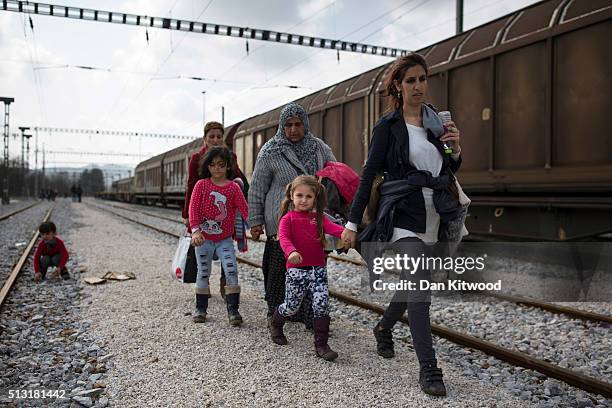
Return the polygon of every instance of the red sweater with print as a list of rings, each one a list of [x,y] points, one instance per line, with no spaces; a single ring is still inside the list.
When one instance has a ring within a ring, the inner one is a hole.
[[[69,258],[68,250],[67,251],[63,241],[57,236],[55,238],[55,245],[50,246],[43,240],[40,241],[36,249],[34,256],[34,267],[35,273],[41,272],[40,263],[40,256],[48,256],[52,257],[60,253],[60,262],[58,267],[61,269],[65,266]]]
[[[326,260],[324,249],[319,239],[318,235],[316,219],[316,213],[312,212],[305,212],[293,210],[284,215],[281,219],[279,224],[278,233],[280,244],[286,258],[293,252],[296,251],[302,256],[302,262],[298,264],[292,264],[287,261],[286,266],[288,268],[303,266],[325,266]],[[323,223],[323,230],[327,234],[340,238],[344,228],[332,222],[324,214]]]
[[[191,231],[200,230],[206,240],[219,241],[233,235],[236,211],[237,209],[244,219],[248,219],[248,206],[241,189],[236,182],[230,182],[223,186],[219,186],[213,183],[211,179],[207,178],[198,181],[195,186],[192,194],[189,209],[189,219]]]
[[[196,183],[199,179],[199,172],[201,161],[203,157],[208,149],[205,145],[202,149],[192,155],[188,165],[188,178],[184,206],[182,213],[182,218],[189,218],[189,208],[191,196]],[[233,170],[236,177],[241,177],[242,173],[239,168],[236,154],[232,152],[233,158],[235,165]]]

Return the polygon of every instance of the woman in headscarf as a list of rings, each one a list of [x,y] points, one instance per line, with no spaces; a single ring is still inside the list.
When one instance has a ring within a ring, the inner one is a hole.
[[[276,135],[264,144],[257,157],[248,197],[249,207],[249,223],[253,238],[257,239],[265,232],[267,239],[265,246],[262,265],[265,289],[265,298],[268,305],[268,318],[270,318],[277,306],[283,303],[285,294],[285,257],[276,236],[277,232],[279,207],[284,196],[286,186],[296,177],[303,174],[312,175],[324,167],[325,163],[336,159],[328,145],[311,133],[307,114],[304,108],[296,103],[290,103],[283,108],[280,115],[278,129]],[[304,301],[296,319],[304,322],[307,328],[312,327],[312,312],[308,301]]]

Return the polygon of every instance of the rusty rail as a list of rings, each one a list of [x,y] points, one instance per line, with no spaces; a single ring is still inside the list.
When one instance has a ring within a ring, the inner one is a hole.
[[[3,215],[0,216],[0,221],[10,218],[10,217],[26,210],[42,203],[42,201],[39,201],[32,204],[19,209],[7,214]]]
[[[20,258],[8,277],[0,291],[0,308],[4,303],[5,299],[12,288],[15,281],[19,273],[25,264],[40,234],[38,230],[36,230],[31,239],[28,245],[22,254]],[[45,216],[41,222],[47,222],[54,208],[55,207],[51,207],[47,212]]]

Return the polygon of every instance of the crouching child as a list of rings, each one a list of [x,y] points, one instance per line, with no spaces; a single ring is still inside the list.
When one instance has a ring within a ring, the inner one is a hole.
[[[34,257],[34,268],[35,272],[34,279],[37,282],[44,278],[49,267],[56,267],[53,277],[58,278],[69,279],[70,276],[65,265],[69,259],[69,255],[64,243],[57,235],[57,230],[54,222],[44,222],[39,227],[39,231],[41,235],[41,239],[36,249]]]

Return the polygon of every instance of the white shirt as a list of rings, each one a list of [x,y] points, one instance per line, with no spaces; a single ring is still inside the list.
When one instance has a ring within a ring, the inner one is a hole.
[[[406,123],[407,128],[409,135],[409,160],[414,167],[419,170],[427,170],[435,177],[439,176],[442,167],[443,161],[442,157],[434,145],[427,140],[427,129]],[[438,242],[438,233],[440,222],[440,218],[433,203],[433,190],[429,188],[422,188],[426,213],[426,233],[419,233],[400,228],[394,228],[390,242],[394,242],[405,237],[416,237],[426,243],[432,244]],[[353,231],[357,231],[357,224],[347,221],[346,228]],[[457,161],[459,157],[459,152],[451,155],[452,159]]]
[[[429,171],[435,177],[439,176],[443,162],[442,157],[434,145],[427,140],[427,133],[426,129],[406,123],[407,128],[409,135],[409,161],[416,169]],[[440,223],[440,217],[435,208],[433,201],[433,189],[424,187],[422,189],[426,213],[426,233],[420,233],[400,228],[394,228],[392,237],[390,242],[394,242],[405,237],[416,237],[426,243],[436,243],[438,240],[438,231]]]

